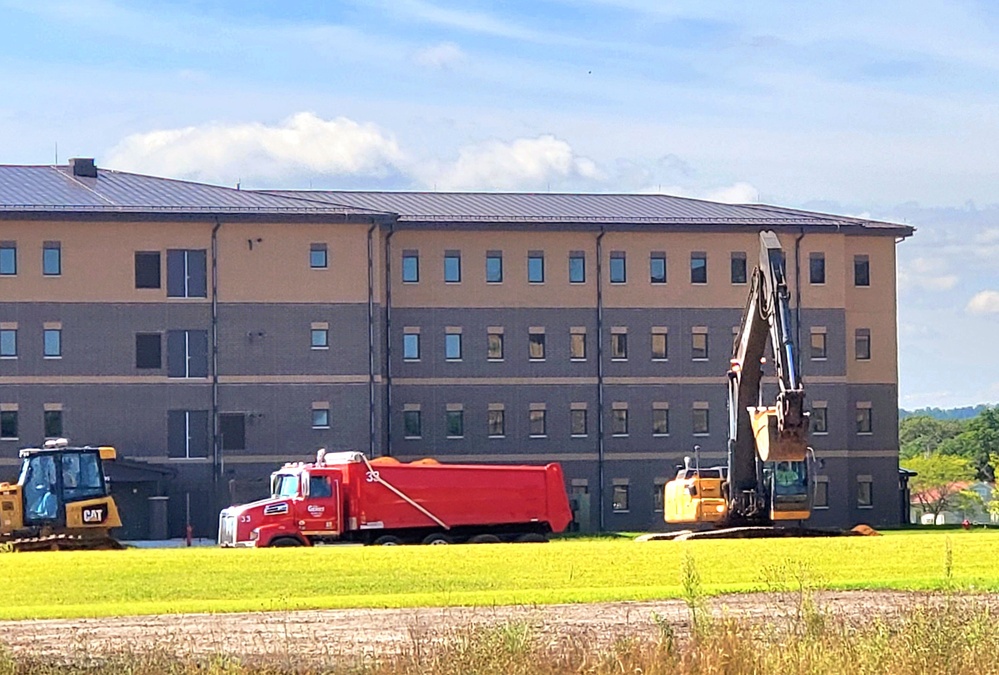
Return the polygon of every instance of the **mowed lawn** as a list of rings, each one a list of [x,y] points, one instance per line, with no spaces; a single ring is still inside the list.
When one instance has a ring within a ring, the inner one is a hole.
[[[635,543],[626,539],[564,540],[546,544],[374,547],[324,547],[312,549],[225,550],[212,548],[0,554],[0,619],[86,617],[136,614],[342,608],[565,603],[682,597],[681,572],[686,555],[693,561],[706,594],[765,590],[767,579],[774,582],[774,568],[789,568],[819,587],[833,589],[938,589],[954,587],[999,592],[999,531],[953,532],[921,532],[875,537]]]

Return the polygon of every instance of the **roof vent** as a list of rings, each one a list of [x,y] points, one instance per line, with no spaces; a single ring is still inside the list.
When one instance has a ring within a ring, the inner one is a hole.
[[[83,177],[88,177],[97,178],[97,169],[94,158],[71,158],[68,162],[74,176]]]

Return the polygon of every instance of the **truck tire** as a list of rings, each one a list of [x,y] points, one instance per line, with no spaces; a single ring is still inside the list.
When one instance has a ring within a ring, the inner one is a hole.
[[[299,539],[292,537],[279,537],[272,541],[267,547],[298,547],[303,545]]]
[[[402,543],[401,539],[393,535],[384,535],[377,538],[373,541],[373,545],[380,546],[394,546],[401,545]]]
[[[548,539],[545,535],[538,533],[526,533],[517,537],[515,541],[519,543],[547,543]]]
[[[490,544],[499,543],[502,541],[496,535],[490,534],[481,534],[471,537],[468,541],[472,544]]]
[[[448,536],[441,533],[433,533],[428,535],[423,539],[422,543],[426,545],[447,545],[453,543],[452,540]]]

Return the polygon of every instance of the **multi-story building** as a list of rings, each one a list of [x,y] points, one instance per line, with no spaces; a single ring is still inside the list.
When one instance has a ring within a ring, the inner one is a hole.
[[[67,167],[0,167],[0,463],[13,465],[17,447],[62,434],[79,443],[114,443],[123,457],[114,484],[134,514],[129,525],[135,535],[146,534],[148,502],[169,503],[171,535],[190,518],[199,532],[211,532],[219,504],[266,492],[266,477],[280,462],[306,459],[319,446],[413,459],[431,455],[445,461],[523,462],[561,461],[585,526],[624,529],[660,528],[662,486],[697,445],[702,463],[723,460],[727,429],[725,374],[764,228],[776,230],[785,248],[818,464],[814,521],[817,525],[887,524],[899,520],[895,242],[913,232],[906,226],[758,205],[729,205],[657,195],[475,194],[364,192],[252,192],[108,171],[79,159]]]

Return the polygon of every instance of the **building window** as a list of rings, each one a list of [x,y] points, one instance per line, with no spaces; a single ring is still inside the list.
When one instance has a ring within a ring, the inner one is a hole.
[[[545,358],[546,337],[544,332],[536,331],[532,331],[529,335],[529,360],[544,360]]]
[[[828,494],[828,480],[821,480],[826,477],[815,476],[812,507],[816,509],[825,509],[829,507]]]
[[[160,252],[136,252],[134,256],[135,284],[135,289],[157,289],[161,288],[161,256]]]
[[[0,275],[7,276],[17,274],[17,248],[15,242],[2,242],[0,245]]]
[[[444,281],[447,283],[459,283],[461,280],[461,256],[459,252],[451,251],[445,253],[444,262]]]
[[[691,334],[692,344],[692,360],[707,360],[709,356],[708,345],[708,332],[699,330]]]
[[[329,348],[329,329],[324,327],[313,327],[311,330],[311,348],[314,350],[325,350]]]
[[[57,276],[61,275],[61,242],[47,241],[43,243],[42,266],[43,276]]]
[[[462,334],[458,332],[450,332],[445,335],[445,359],[451,361],[457,361],[462,359]]]
[[[569,282],[577,284],[585,283],[585,256],[581,253],[571,253],[569,257]]]
[[[405,332],[403,336],[403,359],[409,361],[416,361],[420,359],[420,334],[415,332]]]
[[[825,404],[820,404],[816,402],[812,405],[810,418],[811,422],[811,431],[815,434],[824,434],[828,433],[828,419],[827,414],[828,410]]]
[[[813,252],[809,254],[809,282],[814,285],[818,285],[825,284],[826,279],[825,258],[824,253],[820,252]]]
[[[654,360],[668,360],[668,334],[664,331],[653,329],[651,336],[651,358]]]
[[[628,355],[627,344],[627,333],[619,330],[618,332],[612,332],[611,337],[611,358],[617,360],[626,360]]]
[[[502,283],[503,279],[503,258],[501,252],[488,252],[486,258],[486,279],[487,283]]]
[[[619,284],[626,283],[626,261],[625,252],[611,252],[610,257],[609,277],[610,283]]]
[[[0,438],[8,440],[13,440],[18,438],[18,410],[4,410],[0,412]]]
[[[168,410],[168,456],[173,459],[181,459],[204,458],[208,456],[210,441],[209,410]]]
[[[612,503],[612,508],[614,512],[618,513],[629,512],[629,484],[613,484]]]
[[[540,252],[531,252],[528,256],[528,279],[529,283],[543,283],[545,279],[544,268],[544,254]]]
[[[616,407],[612,409],[611,430],[612,435],[617,436],[624,436],[628,435],[628,407]]]
[[[665,436],[669,435],[669,409],[665,407],[654,407],[652,411],[652,432],[654,436]]]
[[[858,255],[854,257],[854,276],[855,286],[860,287],[866,287],[870,286],[870,268],[869,257],[866,255]]]
[[[570,359],[573,360],[581,361],[586,359],[586,335],[585,331],[575,331],[570,334]]]
[[[219,417],[220,448],[225,451],[246,450],[246,415],[243,413],[221,413]]]
[[[745,252],[731,252],[731,284],[743,284],[747,283],[747,260]]]
[[[44,433],[46,438],[60,438],[64,436],[63,425],[63,411],[59,409],[44,410]]]
[[[160,332],[150,334],[136,334],[135,345],[136,369],[158,369],[162,367],[162,340]]]
[[[201,330],[176,330],[167,332],[167,362],[168,377],[177,378],[202,378],[208,376],[208,342],[207,331]]]
[[[857,360],[871,360],[871,340],[870,329],[860,328],[855,330],[855,354]]]
[[[709,418],[709,409],[705,406],[701,406],[693,408],[692,415],[692,430],[694,435],[707,435],[710,433]]]
[[[422,423],[421,410],[417,409],[404,410],[403,414],[404,418],[404,436],[411,439],[422,437]]]
[[[464,437],[464,412],[461,408],[456,410],[446,410],[446,434],[448,438],[460,438]]]
[[[312,243],[310,246],[310,267],[313,269],[324,269],[328,268],[328,253],[327,244],[323,243]]]
[[[871,476],[867,475],[862,475],[857,477],[857,505],[861,508],[869,508],[873,507],[873,480]]]
[[[664,497],[666,480],[662,478],[656,478],[654,482],[652,498],[653,510],[654,513],[660,513],[664,512]]]
[[[11,359],[18,357],[17,346],[17,328],[8,328],[6,329],[0,329],[0,358],[6,358]]]
[[[402,258],[402,281],[405,283],[417,283],[419,280],[419,255],[415,252],[404,252]]]
[[[543,437],[547,435],[547,411],[544,409],[533,409],[529,411],[529,432],[532,437]]]
[[[588,434],[587,423],[587,408],[574,408],[570,410],[570,432],[572,436],[584,437]]]
[[[667,274],[666,257],[665,253],[652,253],[650,257],[650,283],[655,284],[667,284]]]
[[[55,328],[52,328],[43,330],[43,353],[45,358],[59,358],[62,356],[61,335],[61,329]]]
[[[489,437],[505,437],[505,410],[501,408],[490,408],[488,411],[487,424]]]
[[[167,296],[178,298],[207,298],[206,250],[202,249],[186,250],[172,249],[167,251]]]
[[[707,284],[707,260],[706,253],[702,252],[691,252],[690,266],[691,284]]]
[[[872,409],[869,404],[858,404],[856,410],[856,430],[857,434],[871,434],[873,431],[873,426]]]
[[[497,330],[492,330],[487,333],[487,359],[495,361],[501,361],[504,357],[504,334]]]
[[[314,405],[312,409],[312,429],[330,429],[330,409],[324,405],[322,406]]]
[[[825,329],[823,328],[819,329],[813,328],[810,334],[810,358],[813,360],[825,360],[827,357],[827,343]]]

